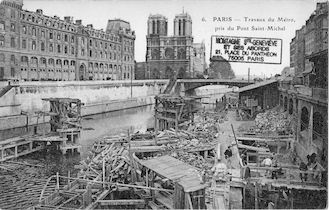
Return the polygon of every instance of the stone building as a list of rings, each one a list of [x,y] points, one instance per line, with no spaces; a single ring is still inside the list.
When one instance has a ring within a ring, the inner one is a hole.
[[[280,82],[280,104],[290,115],[294,115],[297,119],[296,128],[296,135],[295,148],[297,153],[302,159],[306,160],[306,155],[317,153],[317,159],[324,168],[327,168],[328,154],[328,78],[328,45],[327,41],[328,37],[328,2],[318,3],[315,11],[306,23],[306,28],[304,44],[306,50],[298,57],[303,57],[304,61],[310,62],[310,69],[296,65],[296,76],[291,80],[284,80]],[[303,80],[295,79],[299,77],[303,78]],[[293,39],[298,39],[298,36]]]
[[[3,0],[0,5],[0,80],[16,79],[23,80],[97,80],[124,79],[129,79],[134,73],[134,47],[135,33],[130,28],[130,24],[125,21],[117,19],[108,21],[107,27],[106,31],[96,29],[90,24],[86,26],[82,25],[82,20],[77,20],[74,22],[72,17],[66,16],[63,21],[58,16],[51,17],[43,14],[42,9],[37,9],[36,12],[23,10],[23,0]]]
[[[148,19],[148,29],[146,39],[147,39],[146,60],[146,74],[147,78],[157,79],[158,78],[170,78],[174,77],[183,78],[188,78],[195,77],[196,73],[193,67],[193,60],[194,54],[192,30],[192,20],[189,14],[183,12],[183,13],[175,16],[174,21],[174,32],[173,36],[168,36],[168,20],[165,16],[157,14],[158,15],[150,15]]]

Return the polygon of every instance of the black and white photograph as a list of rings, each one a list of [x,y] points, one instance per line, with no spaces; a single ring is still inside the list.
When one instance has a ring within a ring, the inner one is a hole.
[[[22,210],[128,209],[328,209],[328,0],[0,0],[0,210]]]

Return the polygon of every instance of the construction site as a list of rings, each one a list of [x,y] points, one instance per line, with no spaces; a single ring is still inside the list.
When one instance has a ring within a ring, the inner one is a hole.
[[[73,154],[79,152],[79,143],[81,128],[81,103],[79,99],[61,98],[53,98],[43,99],[50,104],[49,112],[38,113],[41,117],[50,116],[50,133],[38,133],[12,141],[1,141],[0,184],[0,209],[20,209],[24,208],[35,209],[255,209],[278,208],[282,209],[317,208],[325,208],[327,204],[327,169],[318,164],[316,156],[309,156],[311,167],[302,167],[304,163],[294,150],[295,120],[278,104],[248,114],[248,119],[242,116],[244,106],[238,106],[241,101],[239,93],[226,93],[221,100],[215,100],[213,109],[204,109],[199,96],[181,96],[173,94],[160,94],[155,97],[154,116],[154,129],[143,133],[128,129],[124,134],[104,137],[93,144],[86,158],[81,159],[79,163],[73,166],[73,170],[52,172],[43,174],[43,164],[24,157],[39,150],[49,152],[54,150],[59,151],[58,155]],[[250,89],[244,88],[240,92]]]

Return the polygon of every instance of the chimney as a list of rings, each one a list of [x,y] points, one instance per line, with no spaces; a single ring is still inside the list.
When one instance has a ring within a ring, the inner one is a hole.
[[[87,27],[88,28],[93,28],[93,25],[92,24],[88,24]]]
[[[37,8],[36,13],[42,15],[43,14],[43,10],[42,9],[38,9]]]
[[[82,20],[77,20],[75,21],[76,25],[82,25]]]
[[[68,23],[72,23],[73,21],[73,17],[71,16],[65,16],[64,19],[64,21]]]

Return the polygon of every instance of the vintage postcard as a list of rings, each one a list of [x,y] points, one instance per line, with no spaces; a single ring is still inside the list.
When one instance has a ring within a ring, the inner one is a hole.
[[[328,206],[328,0],[101,0],[0,0],[0,209],[29,209],[34,210],[67,209],[324,209]]]

